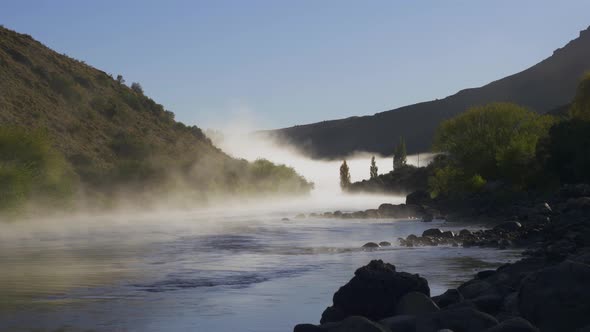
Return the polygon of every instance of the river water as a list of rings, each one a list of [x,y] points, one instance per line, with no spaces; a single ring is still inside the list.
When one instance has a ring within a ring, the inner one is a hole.
[[[424,223],[413,220],[338,220],[319,218],[294,219],[298,212],[321,212],[334,209],[351,210],[375,207],[386,198],[377,197],[368,199],[353,198],[324,207],[309,205],[302,211],[296,200],[286,204],[234,210],[221,209],[71,218],[67,223],[25,223],[5,226],[0,238],[0,331],[203,331],[230,332],[238,331],[269,332],[292,331],[294,324],[304,322],[317,323],[324,308],[330,305],[333,293],[353,276],[354,270],[375,258],[395,264],[398,270],[421,274],[428,279],[433,295],[455,286],[478,270],[496,267],[519,256],[519,251],[490,249],[441,247],[425,248],[401,248],[395,239],[433,227],[458,230],[466,226],[442,222]],[[393,245],[372,252],[359,249],[367,241],[390,241]],[[388,202],[398,203],[402,200],[389,197]],[[478,228],[477,222],[467,227]]]

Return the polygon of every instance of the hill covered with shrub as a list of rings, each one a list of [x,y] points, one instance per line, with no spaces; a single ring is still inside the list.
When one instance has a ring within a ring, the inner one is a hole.
[[[53,193],[82,193],[109,201],[113,194],[131,190],[139,197],[146,193],[163,193],[180,190],[194,194],[197,199],[216,193],[306,193],[313,186],[291,168],[262,160],[253,163],[232,158],[213,145],[200,128],[175,121],[173,113],[145,95],[139,83],[126,85],[122,76],[114,77],[83,62],[53,51],[31,37],[0,27],[0,185],[0,205],[15,205],[43,192],[40,187],[54,187]]]

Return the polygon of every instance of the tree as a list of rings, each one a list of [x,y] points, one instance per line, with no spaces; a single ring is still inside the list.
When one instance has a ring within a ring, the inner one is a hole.
[[[400,141],[394,150],[393,164],[394,170],[403,167],[407,162],[407,153],[406,148],[405,141],[403,137],[400,137]]]
[[[378,176],[378,168],[376,164],[375,157],[376,156],[372,156],[371,160],[370,173],[370,178],[373,179],[377,178]]]
[[[137,82],[133,82],[131,85],[131,89],[137,93],[142,94],[143,96],[144,92],[142,86]]]
[[[345,190],[350,186],[351,182],[349,170],[349,168],[346,162],[346,160],[344,160],[340,168],[340,185],[343,191],[344,190]]]
[[[118,74],[120,75],[117,75],[116,81],[120,84],[124,84],[125,82],[125,81],[122,75]]]
[[[571,118],[586,121],[590,121],[590,73],[587,73],[581,81],[578,86],[576,94],[570,110],[570,114]]]
[[[548,137],[540,143],[537,152],[537,159],[544,167],[548,172],[556,176],[559,181],[563,183],[580,183],[578,182],[590,183],[590,121],[586,121],[573,119],[568,121],[563,121],[551,127]]]
[[[545,136],[553,121],[551,117],[539,115],[520,106],[509,103],[494,103],[487,105],[473,108],[440,124],[435,136],[434,145],[434,151],[447,153],[454,167],[461,168],[459,173],[468,178],[478,175],[484,180],[500,180],[509,182],[516,186],[522,186],[533,167],[536,148],[539,139]]]

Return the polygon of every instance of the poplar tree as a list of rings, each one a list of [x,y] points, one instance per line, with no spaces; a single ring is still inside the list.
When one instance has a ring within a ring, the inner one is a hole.
[[[344,160],[340,168],[340,185],[342,190],[346,190],[349,187],[351,182],[349,168],[346,162],[346,160]]]
[[[375,156],[372,156],[371,160],[370,173],[370,178],[373,179],[377,178],[378,174],[378,168],[375,161]]]

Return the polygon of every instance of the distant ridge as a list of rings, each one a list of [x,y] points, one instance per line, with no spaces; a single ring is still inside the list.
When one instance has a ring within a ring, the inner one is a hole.
[[[325,159],[341,158],[359,151],[364,151],[390,155],[399,136],[405,136],[409,154],[430,150],[435,129],[440,122],[466,110],[470,107],[498,101],[517,103],[528,107],[537,112],[544,113],[557,109],[570,102],[574,95],[578,81],[585,72],[590,71],[590,28],[581,31],[579,37],[571,41],[562,48],[556,50],[550,57],[523,71],[490,83],[478,88],[465,89],[443,99],[419,103],[380,113],[371,116],[353,117],[261,132],[262,135],[269,135],[294,146],[306,154],[314,158]]]

